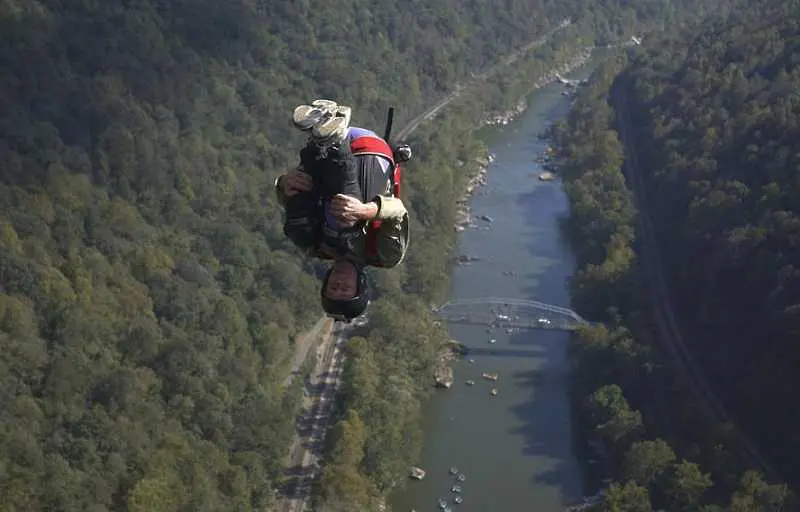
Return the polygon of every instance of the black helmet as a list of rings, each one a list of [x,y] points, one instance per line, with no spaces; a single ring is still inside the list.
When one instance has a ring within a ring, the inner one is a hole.
[[[329,268],[326,274],[320,291],[321,295],[322,306],[325,312],[331,317],[339,321],[350,321],[362,315],[369,303],[368,288],[366,275],[364,271],[361,267],[354,264],[357,274],[357,291],[355,296],[349,299],[341,300],[337,300],[331,299],[325,296],[325,291],[327,287],[329,278],[334,267]]]

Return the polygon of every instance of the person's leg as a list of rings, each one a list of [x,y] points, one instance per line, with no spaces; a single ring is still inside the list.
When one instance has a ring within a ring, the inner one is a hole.
[[[319,180],[323,196],[330,199],[337,194],[342,194],[358,198],[362,197],[362,190],[359,180],[359,159],[351,154],[348,142],[343,143],[326,149],[326,157],[319,167]]]
[[[349,194],[365,203],[371,201],[375,196],[388,194],[390,190],[390,183],[389,172],[392,172],[389,161],[373,155],[366,155],[355,157],[351,155],[352,167],[356,176],[355,185]],[[345,252],[352,252],[358,240],[363,234],[365,222],[361,221],[351,227],[338,229],[338,235],[339,247]]]
[[[324,197],[331,197],[339,193],[357,198],[363,202],[368,202],[377,195],[390,194],[390,177],[393,170],[389,161],[374,155],[353,156],[349,150],[349,146],[343,145],[338,148],[332,148],[328,150],[328,156],[320,166],[320,184]]]
[[[352,113],[351,107],[338,104],[329,100],[316,100],[310,105],[301,105],[296,108],[293,115],[293,121],[296,127],[310,134],[309,144],[301,152],[301,164],[312,177],[322,197],[329,198],[339,193],[356,197],[361,196],[355,167],[350,155],[349,142],[347,136]]]
[[[318,238],[321,227],[322,217],[319,197],[315,191],[309,192],[300,192],[287,200],[285,211],[284,234],[297,246],[302,249],[307,249],[312,247]]]
[[[322,218],[320,195],[320,189],[315,170],[321,157],[320,150],[316,145],[309,143],[300,152],[300,164],[299,168],[311,175],[314,180],[314,188],[308,192],[299,192],[287,200],[285,211],[284,233],[294,244],[303,249],[311,248],[318,237],[321,228]]]
[[[353,197],[357,197],[363,202],[368,202],[378,195],[385,195],[391,193],[391,182],[390,178],[393,170],[389,161],[383,158],[373,155],[365,155],[358,157],[354,157],[356,170],[356,177],[359,188],[360,195]]]

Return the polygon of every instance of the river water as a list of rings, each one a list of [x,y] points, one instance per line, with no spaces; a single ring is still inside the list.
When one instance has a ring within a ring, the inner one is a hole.
[[[580,468],[573,454],[566,353],[568,333],[542,330],[523,330],[511,334],[478,326],[450,325],[450,335],[468,346],[475,365],[465,360],[454,363],[455,384],[448,390],[440,390],[426,406],[425,443],[419,465],[428,472],[424,481],[412,481],[390,501],[393,512],[438,510],[437,501],[444,497],[454,512],[534,511],[555,512],[582,495]],[[559,218],[568,214],[568,201],[558,182],[541,182],[536,178],[541,169],[533,160],[544,152],[547,144],[536,136],[569,112],[569,100],[561,94],[563,85],[552,84],[533,93],[527,110],[515,121],[505,126],[485,128],[482,133],[496,159],[489,169],[487,185],[477,191],[472,201],[472,215],[486,215],[495,220],[489,229],[466,228],[461,239],[459,253],[482,259],[454,269],[450,300],[487,297],[529,299],[569,307],[567,280],[575,270],[574,258],[559,228]],[[467,477],[461,485],[463,502],[454,506],[449,467],[455,467]],[[570,78],[586,78],[592,65],[577,70]],[[481,378],[483,372],[499,373],[499,380],[493,383]],[[497,387],[498,395],[490,396],[490,388]],[[476,381],[474,387],[464,384],[469,379]],[[477,221],[478,226],[488,226],[484,221]]]

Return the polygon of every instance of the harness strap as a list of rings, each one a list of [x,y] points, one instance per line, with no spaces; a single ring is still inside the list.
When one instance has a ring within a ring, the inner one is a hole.
[[[394,167],[394,157],[393,152],[388,143],[379,137],[368,135],[364,135],[351,141],[350,146],[352,155],[357,155],[370,154],[385,157],[390,161],[392,167]]]
[[[372,257],[377,256],[377,251],[378,233],[380,229],[382,221],[371,221],[366,233],[365,248],[366,254],[368,257]]]

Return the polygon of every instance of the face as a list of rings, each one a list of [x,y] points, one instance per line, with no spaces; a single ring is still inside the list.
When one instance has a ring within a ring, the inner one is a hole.
[[[333,300],[345,300],[350,299],[356,296],[358,291],[358,273],[355,267],[352,263],[345,261],[337,261],[333,266],[329,275],[327,285],[325,292],[326,297]]]

